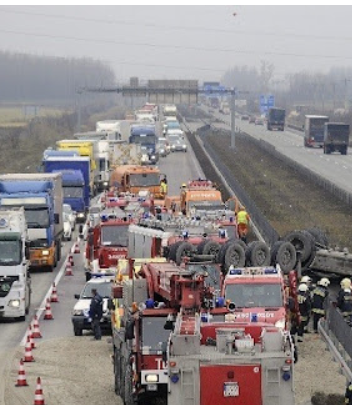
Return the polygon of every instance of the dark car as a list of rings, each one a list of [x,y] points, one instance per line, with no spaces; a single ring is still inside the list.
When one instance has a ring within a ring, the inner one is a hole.
[[[242,121],[249,121],[249,116],[247,115],[242,115],[241,118]]]

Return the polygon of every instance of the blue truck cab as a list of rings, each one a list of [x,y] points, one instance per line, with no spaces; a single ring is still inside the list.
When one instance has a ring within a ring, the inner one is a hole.
[[[70,153],[65,151],[59,151],[60,155],[46,155],[44,152],[43,165],[44,170],[46,173],[57,172],[61,172],[63,177],[63,185],[64,203],[69,204],[73,210],[77,212],[77,222],[85,222],[87,212],[89,208],[90,198],[91,193],[90,186],[90,161],[89,157],[83,157],[75,155],[61,155],[63,152]]]
[[[151,164],[155,164],[158,162],[159,158],[158,152],[156,147],[157,139],[155,125],[136,124],[131,126],[129,139],[129,143],[140,144],[142,153],[148,155],[150,165]]]

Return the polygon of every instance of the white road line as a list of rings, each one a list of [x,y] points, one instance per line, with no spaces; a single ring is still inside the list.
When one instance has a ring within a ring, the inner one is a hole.
[[[44,298],[36,312],[35,312],[34,316],[37,316],[38,318],[39,319],[43,312],[45,308],[46,300],[50,297],[52,288],[52,284],[51,284]],[[71,248],[65,259],[60,269],[53,282],[56,287],[59,283],[65,271],[66,264],[69,254],[71,254]],[[27,329],[21,341],[20,346],[25,346],[25,342],[26,344],[28,330]]]

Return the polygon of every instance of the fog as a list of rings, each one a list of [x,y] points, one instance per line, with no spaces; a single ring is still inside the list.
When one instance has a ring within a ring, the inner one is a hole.
[[[302,70],[327,72],[332,66],[352,66],[352,58],[349,45],[352,38],[350,30],[352,7],[314,6],[284,6],[74,6],[2,6],[0,10],[1,50],[63,57],[90,57],[105,61],[114,71],[119,82],[135,76],[145,79],[165,78],[211,80],[220,79],[226,70],[236,65],[250,65],[258,68],[262,59],[275,64],[274,80],[279,80],[287,74]]]

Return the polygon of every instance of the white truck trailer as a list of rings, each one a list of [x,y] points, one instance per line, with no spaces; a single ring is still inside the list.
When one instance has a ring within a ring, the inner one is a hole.
[[[29,252],[26,246],[28,239],[27,226],[23,207],[8,209],[0,209],[0,318],[14,318],[23,321],[29,310],[31,298],[31,281],[28,270],[29,268]]]

